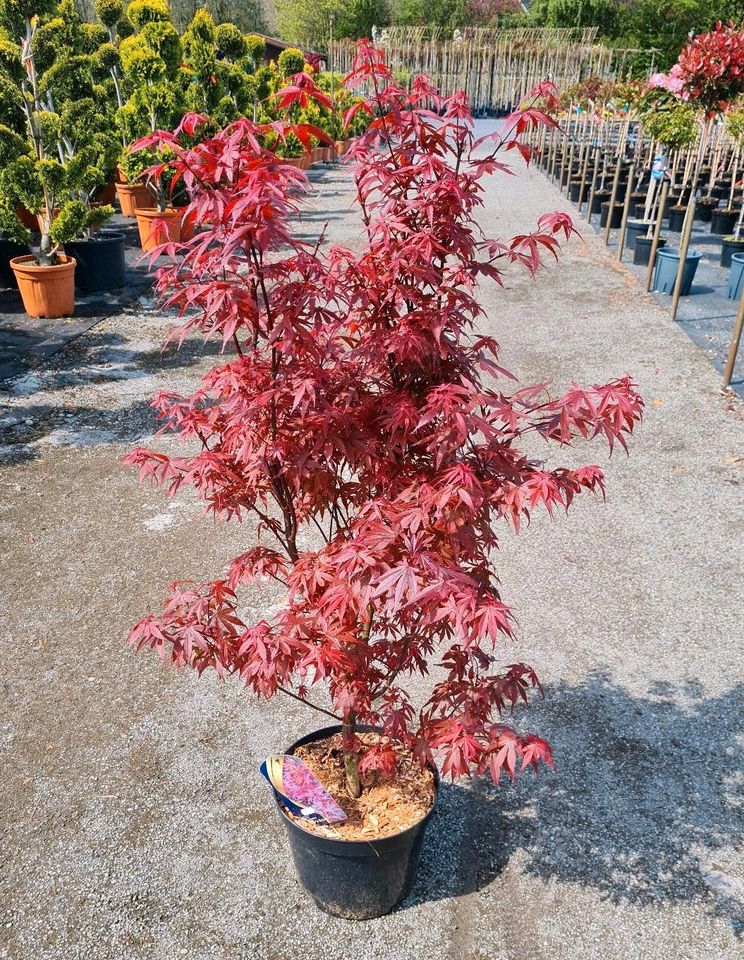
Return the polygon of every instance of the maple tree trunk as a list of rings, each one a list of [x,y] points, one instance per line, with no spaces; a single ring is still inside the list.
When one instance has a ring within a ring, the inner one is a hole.
[[[361,785],[359,777],[359,755],[356,748],[355,725],[355,712],[351,709],[344,719],[342,727],[342,739],[344,754],[344,762],[346,777],[346,785],[347,791],[352,798],[358,798],[361,794]]]

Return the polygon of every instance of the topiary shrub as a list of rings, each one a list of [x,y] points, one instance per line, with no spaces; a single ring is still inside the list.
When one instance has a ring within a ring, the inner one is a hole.
[[[246,57],[252,66],[253,71],[257,69],[262,65],[266,55],[266,43],[263,37],[253,34],[249,34],[245,36],[246,46]]]
[[[215,42],[218,59],[236,62],[246,57],[248,50],[248,42],[237,26],[231,23],[221,23],[215,27]]]
[[[285,78],[293,75],[302,72],[305,64],[305,57],[301,50],[291,47],[282,51],[277,58],[277,65],[280,73]]]
[[[152,22],[171,22],[170,8],[167,0],[132,0],[126,10],[126,16],[136,31],[141,31],[146,24]]]

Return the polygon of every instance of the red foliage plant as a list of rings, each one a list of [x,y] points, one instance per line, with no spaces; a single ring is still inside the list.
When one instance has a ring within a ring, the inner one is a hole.
[[[554,122],[532,106],[513,114],[504,133],[476,140],[464,95],[441,98],[425,77],[414,81],[410,94],[398,86],[379,52],[362,40],[347,85],[368,87],[369,129],[352,147],[354,181],[364,238],[361,251],[302,243],[289,223],[307,179],[259,144],[266,129],[243,118],[194,148],[181,148],[177,135],[158,133],[140,144],[168,143],[191,198],[190,214],[204,229],[176,248],[181,258],[158,272],[163,304],[182,313],[181,338],[194,329],[221,340],[235,355],[207,373],[191,396],[163,392],[153,401],[166,431],[175,432],[190,450],[180,457],[138,448],[125,459],[173,495],[184,485],[192,486],[217,518],[257,518],[256,544],[232,560],[225,575],[201,585],[174,583],[162,613],[144,618],[130,633],[134,648],[153,648],[167,661],[239,676],[247,688],[266,699],[282,691],[308,703],[311,685],[327,684],[333,714],[342,722],[348,789],[357,796],[370,769],[394,774],[393,738],[409,746],[422,761],[440,758],[445,776],[489,772],[495,780],[552,758],[549,744],[535,735],[519,733],[501,721],[540,681],[524,662],[497,668],[494,647],[514,633],[513,615],[501,596],[491,559],[498,542],[493,523],[502,519],[517,531],[534,510],[567,508],[581,491],[603,491],[603,472],[596,466],[549,468],[520,449],[519,440],[531,433],[559,446],[598,436],[622,446],[642,413],[642,402],[628,377],[552,398],[545,385],[520,387],[498,361],[498,345],[473,329],[482,312],[473,293],[481,276],[500,281],[500,264],[515,261],[533,274],[573,228],[566,213],[544,214],[535,229],[503,243],[483,236],[474,218],[488,174],[509,169],[497,155],[516,150],[530,157],[519,135],[531,126]],[[249,625],[241,616],[237,591],[261,577],[280,583],[285,599],[278,613]],[[417,711],[403,683],[437,664],[428,700]],[[382,746],[367,750],[354,730],[359,722],[383,729]],[[315,93],[308,77],[281,92],[283,99]],[[554,92],[544,84],[534,94],[542,102]]]
[[[725,26],[719,22],[713,31],[696,36],[689,41],[682,50],[673,71],[682,81],[685,94],[690,98],[699,102],[710,113],[720,113],[744,91],[744,27],[736,27],[732,22]]]

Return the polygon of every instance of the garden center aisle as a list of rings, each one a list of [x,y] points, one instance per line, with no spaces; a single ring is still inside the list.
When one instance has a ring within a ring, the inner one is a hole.
[[[718,375],[708,361],[587,228],[535,281],[510,267],[505,290],[483,285],[484,331],[502,342],[504,363],[525,382],[600,383],[628,371],[638,380],[647,413],[627,459],[620,450],[607,463],[602,445],[566,453],[566,462],[598,462],[607,467],[607,502],[584,497],[568,517],[536,518],[518,540],[506,533],[499,560],[504,596],[521,618],[520,641],[501,658],[532,663],[545,684],[545,699],[519,715],[518,724],[552,740],[558,768],[497,789],[482,783],[445,787],[412,894],[392,916],[355,925],[318,913],[296,883],[281,827],[257,764],[318,723],[297,703],[258,704],[235,685],[161,667],[154,656],[134,656],[122,643],[128,627],[157,604],[175,576],[208,577],[253,540],[249,528],[214,527],[186,495],[170,502],[119,465],[118,458],[154,429],[149,401],[156,389],[186,389],[215,356],[195,338],[179,354],[159,349],[170,322],[145,303],[99,324],[34,371],[4,386],[1,538],[15,553],[3,582],[3,696],[0,712],[5,739],[0,852],[0,956],[13,960],[143,960],[269,958],[279,960],[406,960],[428,956],[473,960],[731,960],[741,955],[744,914],[741,795],[744,676],[742,669],[744,404],[720,395]],[[538,172],[493,179],[481,218],[503,237],[528,230],[543,211],[570,206]],[[348,244],[360,238],[346,170],[312,173],[317,192],[298,229]],[[257,619],[278,599],[273,588],[251,593]]]

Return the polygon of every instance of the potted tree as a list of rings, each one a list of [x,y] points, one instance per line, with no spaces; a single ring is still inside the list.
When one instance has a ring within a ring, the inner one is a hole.
[[[22,206],[37,216],[40,239],[38,251],[12,258],[11,264],[27,314],[34,317],[60,317],[74,313],[74,279],[75,261],[63,253],[62,243],[67,237],[53,226],[67,197],[67,171],[55,154],[57,119],[51,99],[60,84],[74,83],[75,69],[80,66],[77,57],[69,57],[59,64],[51,62],[44,71],[37,69],[36,54],[39,50],[37,34],[42,25],[39,14],[52,12],[53,7],[27,3],[0,4],[0,19],[23,30],[22,40],[16,48],[22,71],[8,71],[0,58],[0,67],[6,86],[17,80],[21,96],[13,102],[21,109],[25,128],[23,137],[7,126],[0,127],[0,148],[8,160],[0,173],[0,194],[14,207]]]
[[[136,218],[136,211],[155,210],[158,193],[141,180],[141,172],[152,164],[128,157],[128,146],[140,137],[159,128],[175,126],[183,114],[183,79],[181,67],[182,47],[179,35],[171,21],[168,4],[162,0],[134,0],[126,10],[135,32],[119,42],[123,92],[126,100],[115,117],[124,147],[119,166],[121,179],[116,188],[123,215]],[[148,214],[144,213],[141,219],[147,235]]]
[[[380,52],[362,40],[348,84],[369,84],[364,110],[377,118],[355,146],[358,211],[366,239],[361,251],[304,244],[289,222],[304,177],[260,145],[268,127],[243,119],[191,149],[181,149],[176,135],[162,133],[147,139],[150,147],[168,144],[206,234],[157,274],[164,304],[184,313],[184,328],[217,338],[234,353],[208,373],[190,397],[166,391],[155,400],[164,428],[197,445],[178,456],[138,447],[125,460],[171,493],[192,485],[216,517],[256,520],[258,542],[228,564],[227,573],[203,584],[176,584],[162,612],[146,617],[132,629],[130,642],[177,664],[236,676],[259,698],[289,695],[335,721],[293,745],[351,815],[335,832],[291,813],[276,799],[302,881],[323,910],[354,918],[379,916],[405,894],[437,788],[434,759],[447,777],[489,773],[494,780],[553,759],[547,742],[506,724],[504,716],[540,684],[526,664],[497,667],[497,643],[514,632],[513,615],[501,595],[493,566],[497,520],[516,530],[535,510],[568,507],[579,492],[603,490],[599,466],[552,467],[527,455],[521,441],[532,434],[560,447],[596,435],[621,446],[641,415],[642,403],[628,377],[551,398],[543,386],[519,389],[499,364],[497,343],[474,330],[481,313],[474,296],[478,277],[499,277],[501,264],[512,261],[533,272],[573,229],[567,213],[545,214],[533,230],[504,243],[482,236],[474,218],[486,176],[502,166],[498,152],[514,148],[527,126],[553,122],[533,106],[516,113],[484,151],[475,141],[464,95],[442,98],[425,78],[416,78],[409,93],[397,85]],[[241,613],[238,593],[260,577],[275,585],[280,602],[276,612],[253,624]],[[413,705],[405,678],[427,675],[439,664],[427,702]],[[370,799],[376,795],[395,805],[392,819]],[[543,84],[535,96],[552,95]]]

